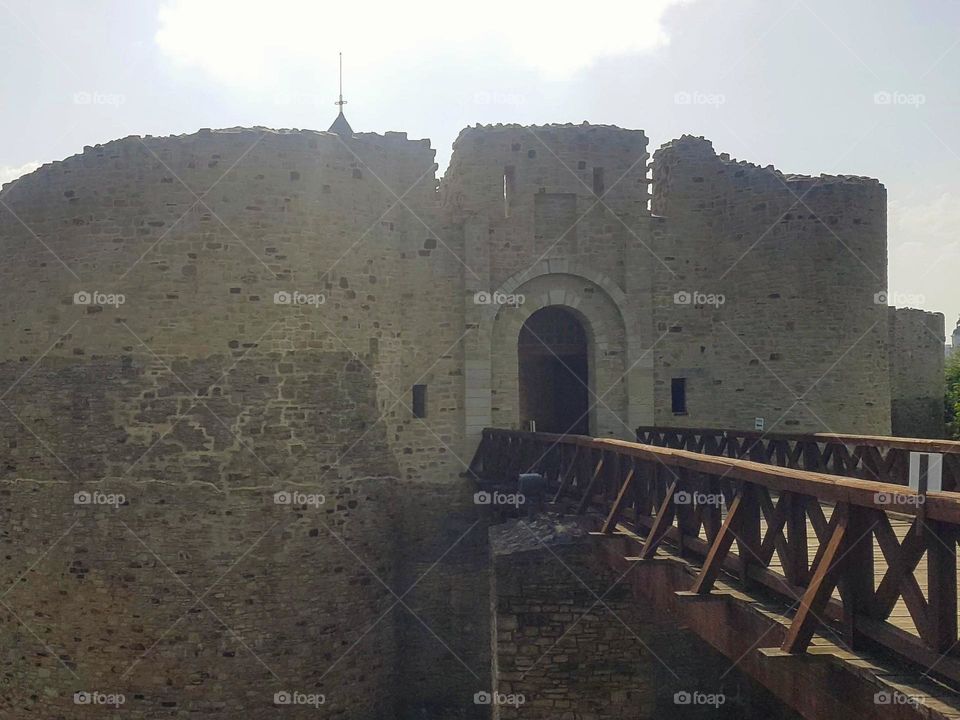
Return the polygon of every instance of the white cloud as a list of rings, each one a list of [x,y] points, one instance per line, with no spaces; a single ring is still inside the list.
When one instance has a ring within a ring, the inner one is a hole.
[[[8,166],[0,166],[0,185],[7,183],[35,170],[40,167],[40,162],[28,162],[18,167]]]
[[[653,50],[669,41],[662,19],[670,7],[695,0],[609,0],[600,11],[590,12],[578,7],[491,0],[476,6],[429,0],[415,5],[377,0],[367,3],[318,3],[314,0],[164,0],[159,10],[156,42],[163,52],[180,66],[199,69],[218,81],[243,88],[261,89],[294,80],[302,82],[319,73],[329,74],[340,49],[350,70],[391,72],[391,61],[416,59],[427,62],[461,57],[475,64],[498,66],[519,63],[536,69],[549,78],[566,77],[602,57]]]
[[[922,295],[925,299],[923,309],[945,313],[948,334],[960,312],[960,292],[958,288],[957,273],[960,266],[960,235],[956,232],[960,224],[960,197],[951,192],[942,192],[925,199],[894,200],[889,203],[889,286],[891,291]]]

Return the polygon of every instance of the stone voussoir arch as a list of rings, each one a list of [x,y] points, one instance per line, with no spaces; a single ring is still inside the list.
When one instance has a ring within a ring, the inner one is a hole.
[[[527,270],[516,273],[506,280],[495,292],[506,295],[513,294],[541,278],[548,276],[562,277],[567,276],[585,280],[601,289],[616,308],[620,330],[626,326],[626,294],[610,277],[582,262],[563,259],[542,260]],[[525,295],[523,305],[517,309],[504,306],[490,306],[489,317],[494,323],[503,318],[509,317],[520,325],[536,311],[552,305],[560,305],[575,309],[587,322],[586,326],[596,349],[603,351],[608,348],[612,329],[599,318],[591,317],[579,309],[585,299],[582,294],[570,289],[546,289],[532,295]]]
[[[529,317],[546,307],[559,306],[571,311],[580,319],[591,341],[591,345],[601,352],[605,352],[610,344],[611,329],[602,317],[597,317],[580,309],[584,299],[582,294],[569,289],[552,289],[525,296],[523,306],[513,309],[499,308],[495,317],[495,322],[507,321],[511,327],[510,336],[518,333]]]
[[[508,295],[523,295],[523,301],[518,304],[502,300],[487,308],[480,325],[488,346],[490,375],[487,383],[497,403],[491,404],[489,416],[495,426],[515,426],[520,419],[520,370],[517,349],[521,329],[529,318],[542,309],[550,307],[564,308],[579,318],[588,337],[587,359],[588,363],[589,422],[592,434],[619,435],[620,417],[626,417],[628,405],[627,393],[623,378],[627,369],[627,329],[625,325],[626,295],[611,279],[583,263],[551,260],[539,263],[529,270],[516,274],[500,285],[496,292]]]
[[[625,317],[626,294],[609,276],[580,261],[564,259],[551,259],[540,261],[529,269],[516,273],[507,279],[497,290],[507,294],[512,293],[523,285],[538,277],[545,275],[570,275],[582,277],[600,287],[606,292],[617,307],[621,314],[621,320]]]
[[[592,391],[604,393],[606,406],[622,407],[618,414],[626,415],[628,403],[626,386],[607,395],[607,388],[620,379],[630,365],[634,345],[628,333],[628,320],[632,315],[625,293],[610,277],[583,262],[564,259],[541,260],[528,269],[515,273],[497,287],[495,294],[524,294],[524,302],[519,305],[493,303],[472,305],[476,310],[478,344],[467,351],[464,407],[467,419],[467,435],[472,445],[478,443],[482,429],[491,425],[512,426],[516,421],[518,368],[517,345],[520,330],[527,319],[540,309],[551,306],[566,307],[580,318],[589,337]],[[600,434],[620,436],[619,423],[614,422],[611,411],[604,407],[603,414],[608,417],[600,424],[596,424],[597,408],[592,406],[591,424]],[[583,291],[592,287],[591,295]]]

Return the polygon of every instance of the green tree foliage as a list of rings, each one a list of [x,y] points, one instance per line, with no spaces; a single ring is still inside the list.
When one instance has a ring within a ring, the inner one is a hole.
[[[960,351],[954,351],[946,362],[946,398],[945,405],[947,429],[948,434],[951,438],[960,440]]]

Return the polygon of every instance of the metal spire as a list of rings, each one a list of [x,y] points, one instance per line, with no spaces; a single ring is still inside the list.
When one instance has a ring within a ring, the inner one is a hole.
[[[342,106],[348,103],[343,99],[342,86],[342,52],[339,52],[339,99],[335,104],[339,106],[342,113]]]
[[[343,99],[342,86],[342,51],[339,54],[339,99],[335,103],[339,108],[338,116],[328,130],[343,136],[353,136],[353,130],[343,114],[343,106],[348,103]]]

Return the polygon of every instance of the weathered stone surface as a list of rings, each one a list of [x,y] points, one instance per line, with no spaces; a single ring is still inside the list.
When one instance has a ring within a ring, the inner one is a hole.
[[[643,131],[589,125],[497,126],[463,130],[441,183],[429,143],[399,133],[354,135],[241,128],[162,138],[123,138],[45,166],[1,190],[0,437],[8,605],[0,631],[13,670],[0,694],[7,714],[81,717],[86,710],[62,705],[79,680],[130,691],[132,717],[171,716],[272,717],[276,681],[236,638],[240,637],[295,689],[329,693],[332,716],[362,718],[421,713],[433,718],[483,714],[465,695],[489,684],[488,557],[469,495],[459,479],[483,426],[520,424],[517,337],[525,319],[540,308],[560,304],[582,321],[589,339],[590,433],[628,437],[639,423],[752,427],[757,416],[786,429],[889,433],[892,397],[919,428],[940,382],[925,345],[890,369],[889,351],[911,336],[873,298],[886,282],[885,190],[876,180],[843,176],[803,178],[728,160],[702,139],[685,137],[665,145],[650,159]],[[200,606],[164,637],[163,630],[192,603],[190,594],[130,532],[134,531],[199,594],[288,509],[271,504],[272,493],[295,488],[328,496],[321,517],[347,544],[339,543],[308,510],[271,530],[206,599],[236,636]],[[73,505],[73,493],[97,489],[123,494],[129,502],[116,510]],[[670,382],[687,378],[688,413],[671,411]],[[426,417],[413,417],[411,386],[426,385]],[[723,294],[722,305],[676,302],[683,293]],[[525,297],[515,306],[476,302],[480,292]],[[150,663],[122,678],[127,663],[154,644]],[[913,378],[924,391],[915,398],[899,393]],[[561,717],[577,712],[545,694]],[[371,569],[410,606],[397,605]]]
[[[944,409],[944,355],[940,350],[944,345],[944,315],[914,309],[898,308],[891,309],[889,322],[890,346],[891,419],[893,433],[900,436],[941,438],[945,436]]]
[[[494,610],[493,642],[496,650],[493,691],[499,695],[492,705],[493,718],[563,718],[602,720],[680,718],[735,718],[741,720],[796,717],[766,691],[668,615],[659,614],[635,601],[627,583],[598,561],[589,537],[574,521],[539,515],[535,520],[518,520],[489,528],[493,555],[492,602]],[[676,693],[723,696],[723,701],[712,705],[678,705]]]

